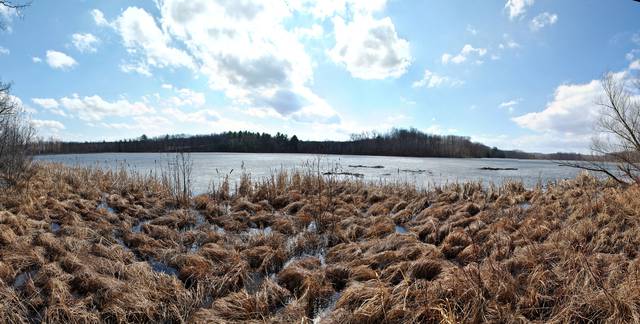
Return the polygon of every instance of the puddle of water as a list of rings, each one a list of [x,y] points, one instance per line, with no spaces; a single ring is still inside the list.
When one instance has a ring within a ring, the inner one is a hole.
[[[404,227],[400,225],[396,225],[395,228],[395,232],[400,234],[404,234],[408,233],[408,230]]]
[[[132,227],[131,231],[134,233],[140,233],[142,230],[142,226],[150,222],[150,220],[143,220],[145,221],[140,221],[139,223]]]
[[[211,225],[210,230],[214,231],[220,234],[225,234],[225,229],[216,225]]]
[[[116,243],[123,247],[125,250],[126,251],[131,251],[130,249],[122,239],[118,237],[115,238]]]
[[[247,281],[245,284],[245,289],[249,294],[253,294],[257,292],[262,284],[265,278],[265,275],[261,273],[257,272],[253,272],[248,275]]]
[[[148,262],[150,266],[151,266],[153,271],[173,276],[178,276],[178,271],[177,269],[163,263],[154,259],[149,259]]]
[[[198,244],[196,243],[198,242],[193,242],[195,243],[192,243],[190,248],[189,251],[191,253],[197,253],[197,252],[199,249],[200,248]]]
[[[525,210],[527,210],[531,208],[532,204],[529,202],[523,202],[517,205],[519,206],[519,207]]]
[[[31,271],[23,272],[15,278],[13,285],[14,288],[19,288],[25,285],[28,279],[34,277],[37,272],[38,271],[33,270]]]
[[[55,234],[59,232],[61,228],[61,225],[58,223],[52,222],[50,225],[50,230]]]
[[[248,229],[247,233],[251,236],[254,235],[262,234],[266,235],[272,233],[272,229],[271,226],[268,226],[263,229],[256,228],[252,228]]]
[[[316,324],[322,323],[320,322],[332,313],[331,312],[335,309],[335,306],[337,302],[341,295],[341,293],[339,292],[335,292],[331,297],[327,306],[319,310],[319,311],[316,316],[311,323]]]
[[[181,232],[190,231],[195,229],[201,226],[207,222],[206,218],[201,214],[201,212],[194,209],[190,209],[190,213],[195,214],[195,223],[193,224],[188,224],[184,226],[183,226],[179,229]]]
[[[315,221],[312,221],[307,227],[307,231],[312,232],[316,232],[317,230],[317,225]]]
[[[109,206],[105,200],[102,200],[98,205],[96,209],[103,209],[107,210],[107,212],[111,213],[115,213],[115,210]]]
[[[323,267],[326,266],[325,255],[326,253],[324,248],[322,248],[320,252],[317,255],[321,263],[322,268]]]
[[[201,212],[193,210],[196,212],[196,226],[198,226],[202,225],[206,223],[206,219],[205,218],[202,214]]]

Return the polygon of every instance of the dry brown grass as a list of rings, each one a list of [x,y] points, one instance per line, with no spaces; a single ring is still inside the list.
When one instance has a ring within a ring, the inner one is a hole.
[[[477,183],[458,184],[423,192],[407,186],[371,184],[323,177],[311,172],[274,174],[269,180],[253,181],[246,176],[233,193],[226,181],[210,193],[194,197],[190,206],[180,207],[163,182],[123,171],[111,171],[39,165],[31,183],[0,193],[0,323],[60,322],[77,323],[115,322],[308,323],[315,319],[323,323],[526,322],[640,322],[640,187],[617,187],[584,175],[575,179],[528,190],[518,183],[484,187]]]

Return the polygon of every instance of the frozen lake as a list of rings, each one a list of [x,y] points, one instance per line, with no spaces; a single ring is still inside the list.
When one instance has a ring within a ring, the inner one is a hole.
[[[193,190],[197,193],[205,192],[212,181],[218,182],[227,174],[231,181],[238,181],[244,170],[255,179],[264,178],[282,169],[293,170],[308,170],[310,165],[319,165],[322,172],[340,172],[356,174],[354,178],[377,182],[407,182],[422,187],[457,182],[481,180],[485,183],[500,184],[507,180],[521,180],[528,188],[540,183],[575,177],[580,171],[573,168],[559,166],[558,162],[545,160],[480,159],[424,158],[400,157],[294,154],[232,153],[192,153],[193,169],[192,176],[194,184]],[[170,161],[175,159],[175,154],[167,153],[106,153],[94,154],[42,155],[35,159],[57,162],[72,166],[95,166],[105,168],[125,168],[143,173],[157,172],[166,167]],[[492,168],[501,170],[490,170],[485,168]]]

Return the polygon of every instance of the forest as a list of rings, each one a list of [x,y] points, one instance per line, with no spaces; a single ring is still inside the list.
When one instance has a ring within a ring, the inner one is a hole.
[[[567,153],[544,154],[502,150],[472,141],[469,137],[450,135],[427,134],[416,129],[394,129],[384,133],[368,132],[352,135],[349,141],[300,141],[296,135],[290,136],[278,132],[276,135],[247,131],[227,132],[205,135],[168,135],[153,137],[143,135],[138,138],[114,141],[90,142],[65,142],[53,140],[41,140],[34,144],[35,154],[121,153],[154,152],[230,152],[253,153],[296,153],[389,156],[424,157],[483,158],[553,159],[558,160],[582,160],[586,157],[579,154]]]

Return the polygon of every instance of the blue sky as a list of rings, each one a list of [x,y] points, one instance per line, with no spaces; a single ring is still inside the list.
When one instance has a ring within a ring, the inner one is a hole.
[[[0,15],[6,27],[0,34],[0,79],[13,82],[13,95],[22,102],[41,136],[72,140],[107,140],[178,133],[197,134],[236,130],[283,132],[304,139],[348,139],[351,133],[411,126],[430,133],[463,135],[500,148],[544,152],[567,151],[587,152],[598,108],[594,103],[601,94],[599,79],[607,70],[633,77],[640,69],[640,4],[633,1],[521,0],[467,1],[336,0],[238,1],[223,0],[51,1],[37,0],[19,16],[3,8]]]

